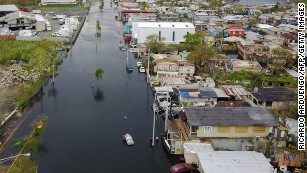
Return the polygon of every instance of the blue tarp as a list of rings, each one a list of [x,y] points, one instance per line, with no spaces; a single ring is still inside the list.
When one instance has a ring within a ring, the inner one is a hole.
[[[189,98],[190,97],[189,92],[181,92],[180,94],[182,98]]]

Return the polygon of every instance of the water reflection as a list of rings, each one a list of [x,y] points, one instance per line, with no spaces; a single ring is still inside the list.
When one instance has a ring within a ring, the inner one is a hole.
[[[98,87],[96,90],[92,87],[92,93],[95,101],[102,101],[104,99],[104,95],[102,90]]]
[[[57,95],[57,90],[53,84],[52,86],[48,91],[48,96],[51,97],[52,96],[56,97]]]

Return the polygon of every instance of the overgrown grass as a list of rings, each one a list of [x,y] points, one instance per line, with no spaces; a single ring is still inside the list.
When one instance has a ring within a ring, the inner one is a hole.
[[[55,11],[70,10],[79,10],[88,9],[88,7],[73,5],[57,6],[53,5],[51,6],[47,5],[49,6],[41,6],[35,5],[37,6],[32,6],[28,8],[31,10],[37,8],[37,9],[41,9],[43,11]]]
[[[32,157],[22,156],[17,157],[13,164],[8,172],[9,173],[36,173],[37,169],[37,161],[33,156],[37,155],[38,149],[40,142],[39,136],[41,135],[46,125],[46,118],[41,118],[38,122],[34,124],[34,128],[29,138],[23,139],[23,145],[21,145],[22,149],[20,153],[23,154],[30,153]]]
[[[290,77],[286,76],[280,76],[274,75],[276,76],[269,76],[245,71],[241,71],[239,72],[230,72],[223,74],[217,74],[213,77],[215,78],[218,85],[225,85],[230,84],[228,85],[238,84],[242,85],[248,88],[261,87],[265,87],[262,85],[266,82],[267,83],[283,84],[286,84],[291,87],[295,87],[296,85],[296,81]],[[251,83],[246,83],[246,81],[248,81]]]
[[[39,76],[36,80],[32,79],[21,85],[18,94],[19,99],[16,106],[19,110],[23,110],[28,104],[29,99],[36,93],[41,86],[44,80],[49,77],[52,72],[53,68],[53,62],[57,62],[55,49],[57,45],[55,42],[49,40],[33,41],[4,40],[0,40],[0,64],[5,64],[12,60],[21,61],[24,63],[20,66],[30,74],[34,73]]]

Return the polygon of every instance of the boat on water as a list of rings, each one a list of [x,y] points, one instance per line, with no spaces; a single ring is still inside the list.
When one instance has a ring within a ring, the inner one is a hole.
[[[130,134],[126,133],[127,134],[123,135],[123,139],[127,144],[129,146],[134,145],[134,142],[132,136]]]

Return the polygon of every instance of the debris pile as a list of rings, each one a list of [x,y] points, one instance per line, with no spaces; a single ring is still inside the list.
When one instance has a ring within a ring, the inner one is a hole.
[[[40,74],[34,72],[34,69],[28,70],[25,68],[24,68],[17,64],[14,64],[10,66],[2,69],[0,69],[0,86],[13,86],[25,83],[28,81],[36,81],[40,76]]]

